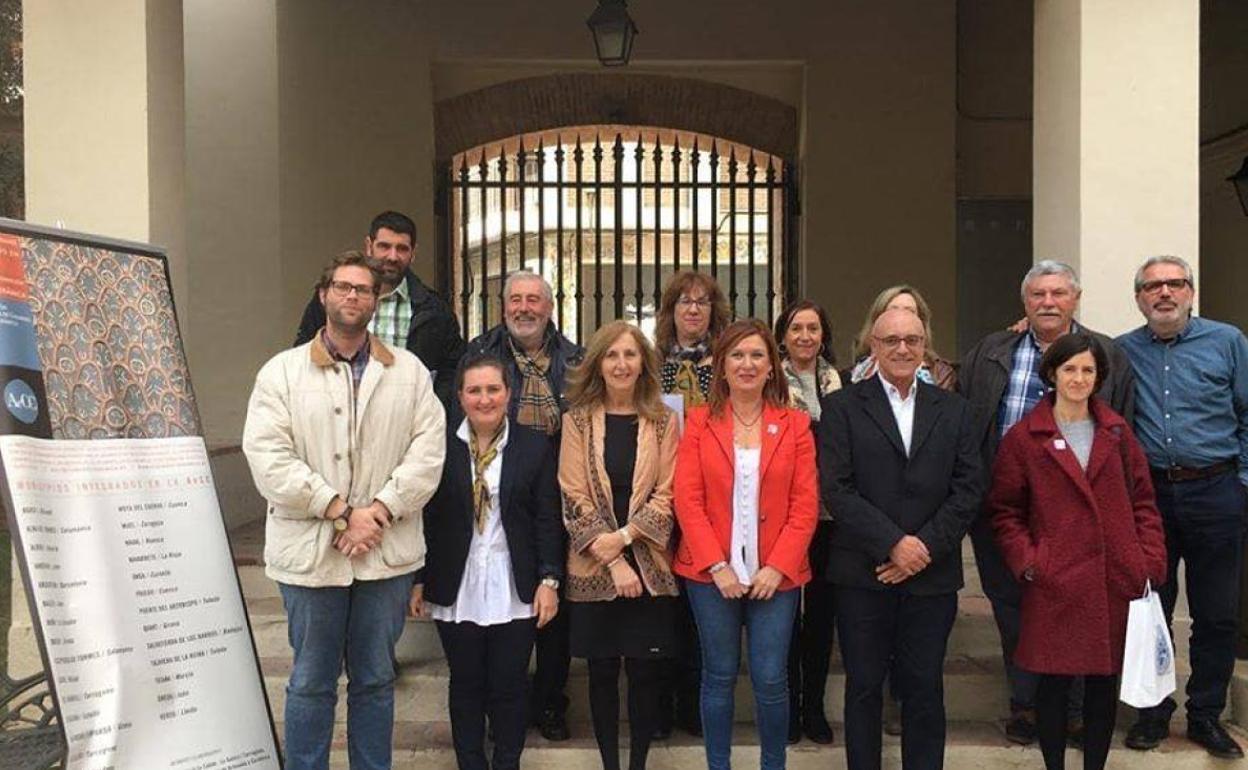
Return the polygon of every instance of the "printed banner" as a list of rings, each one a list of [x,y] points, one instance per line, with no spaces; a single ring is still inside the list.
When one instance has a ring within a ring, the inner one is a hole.
[[[258,661],[213,482],[176,318],[165,256],[154,248],[0,220],[0,493],[67,751],[66,770],[190,770],[281,769],[281,758]]]

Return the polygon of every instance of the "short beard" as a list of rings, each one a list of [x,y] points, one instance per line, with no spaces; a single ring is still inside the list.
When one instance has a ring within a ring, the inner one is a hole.
[[[358,323],[353,323],[346,320],[338,310],[330,311],[327,310],[327,323],[337,331],[352,336],[366,331],[372,318],[372,314],[362,315]]]

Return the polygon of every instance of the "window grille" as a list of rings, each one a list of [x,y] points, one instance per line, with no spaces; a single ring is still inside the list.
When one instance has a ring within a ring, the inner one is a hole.
[[[527,134],[462,152],[452,159],[440,189],[447,228],[439,268],[440,287],[451,300],[468,339],[501,322],[503,278],[523,266],[544,276],[554,288],[554,323],[570,338],[583,343],[600,324],[620,317],[635,322],[651,335],[664,282],[673,271],[691,269],[709,273],[719,281],[737,317],[758,317],[770,323],[796,291],[796,197],[792,168],[780,158],[727,140],[674,130],[594,126]]]

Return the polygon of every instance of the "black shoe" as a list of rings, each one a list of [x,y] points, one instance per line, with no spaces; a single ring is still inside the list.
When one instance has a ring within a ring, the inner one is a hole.
[[[539,732],[546,740],[554,742],[567,741],[570,737],[570,733],[568,728],[565,714],[551,709],[542,712],[538,725]]]
[[[800,742],[802,735],[802,727],[799,708],[790,703],[789,719],[787,739],[787,743],[791,745]]]
[[[660,719],[653,732],[652,737],[653,740],[665,741],[671,738],[673,727],[673,717],[670,710],[662,711]]]
[[[1229,759],[1238,759],[1244,756],[1243,751],[1236,741],[1229,735],[1217,719],[1200,719],[1189,721],[1186,736],[1194,742],[1200,744],[1214,757]]]
[[[1034,743],[1037,737],[1034,713],[1028,710],[1020,710],[1013,712],[1005,724],[1005,735],[1010,742],[1021,745],[1030,745]]]
[[[819,744],[831,744],[834,739],[834,732],[823,713],[806,713],[802,719],[802,732],[813,742]]]
[[[1156,748],[1170,734],[1169,725],[1169,718],[1141,717],[1129,730],[1123,743],[1129,748],[1142,751]]]

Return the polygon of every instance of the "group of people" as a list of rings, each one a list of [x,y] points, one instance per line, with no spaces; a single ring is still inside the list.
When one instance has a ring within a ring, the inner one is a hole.
[[[732,320],[726,296],[706,273],[672,274],[658,307],[654,342],[628,321],[606,323],[580,348],[554,328],[552,289],[539,274],[517,270],[504,282],[504,322],[465,345],[449,307],[408,270],[417,240],[410,218],[390,211],[376,217],[361,252],[340,254],[324,270],[293,347],[262,367],[249,403],[243,447],[268,510],[264,561],[282,593],[295,658],[287,689],[285,751],[291,769],[327,767],[339,675],[346,664],[348,750],[352,769],[390,768],[394,713],[395,647],[407,614],[432,618],[447,656],[452,739],[460,768],[516,768],[531,724],[549,740],[565,740],[569,659],[586,658],[591,719],[604,770],[620,768],[619,670],[628,676],[628,768],[644,769],[651,742],[678,728],[703,736],[708,769],[729,768],[741,652],[747,657],[763,769],[784,768],[788,742],[834,740],[823,703],[835,628],[846,675],[844,741],[850,769],[879,768],[886,703],[899,709],[903,765],[909,769],[942,767],[946,728],[942,669],[962,583],[962,541],[968,532],[1000,635],[1012,706],[1004,730],[1011,741],[1040,744],[1046,767],[1062,768],[1068,741],[1083,746],[1085,767],[1104,767],[1113,734],[1128,604],[1154,586],[1172,615],[1178,562],[1184,561],[1192,626],[1187,735],[1219,757],[1243,756],[1219,722],[1233,665],[1248,464],[1248,340],[1234,327],[1193,316],[1194,276],[1180,257],[1151,257],[1138,270],[1133,288],[1146,324],[1114,341],[1077,324],[1078,278],[1066,264],[1042,260],[1021,281],[1024,320],[977,343],[956,367],[934,352],[929,306],[912,286],[887,288],[870,307],[850,366],[837,370],[827,313],[811,300],[795,301],[770,328],[755,319]],[[1139,714],[1125,741],[1132,749],[1153,749],[1168,735],[1173,699]]]

